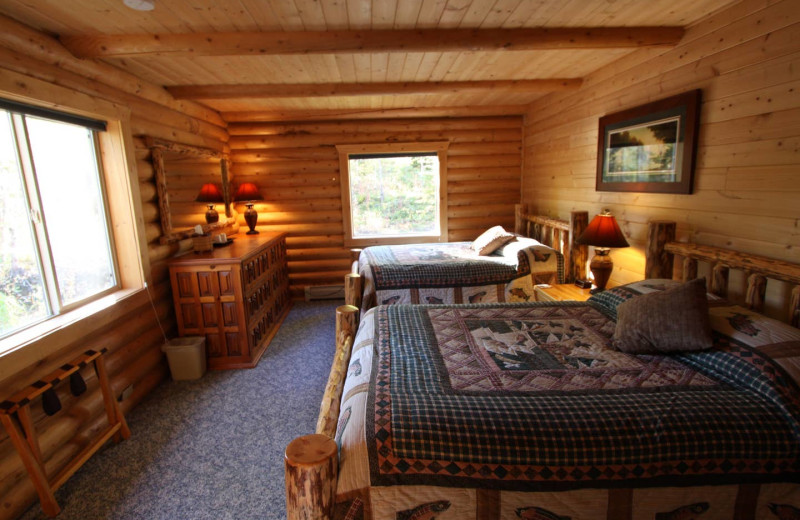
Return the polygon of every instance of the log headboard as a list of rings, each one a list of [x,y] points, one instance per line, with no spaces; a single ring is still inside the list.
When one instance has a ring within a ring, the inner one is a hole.
[[[527,204],[516,204],[515,209],[515,233],[532,238],[562,253],[565,263],[565,282],[569,282],[586,277],[586,268],[588,257],[588,246],[577,244],[577,239],[586,228],[588,224],[588,211],[575,211],[571,212],[569,221],[531,214]]]
[[[743,253],[723,248],[675,241],[676,222],[659,220],[649,222],[645,272],[645,278],[677,278],[687,281],[697,277],[698,261],[708,262],[711,266],[710,292],[721,297],[727,297],[730,268],[745,272],[747,283],[745,306],[758,312],[763,311],[767,282],[767,278],[793,284],[788,320],[794,327],[800,327],[800,265],[757,255]],[[679,276],[674,276],[675,256],[683,258]]]

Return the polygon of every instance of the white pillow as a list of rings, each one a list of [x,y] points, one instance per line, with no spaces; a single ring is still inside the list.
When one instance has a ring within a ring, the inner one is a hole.
[[[505,231],[503,227],[498,225],[489,229],[480,235],[471,245],[472,249],[476,251],[480,255],[488,255],[515,238],[514,234]]]

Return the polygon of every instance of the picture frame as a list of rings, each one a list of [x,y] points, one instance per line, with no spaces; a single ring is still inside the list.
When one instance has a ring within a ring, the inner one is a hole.
[[[692,194],[697,144],[701,90],[697,89],[681,94],[604,116],[599,119],[596,191],[635,192]]]

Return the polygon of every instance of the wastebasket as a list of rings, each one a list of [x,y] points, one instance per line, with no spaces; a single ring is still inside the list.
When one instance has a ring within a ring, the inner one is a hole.
[[[197,379],[203,376],[206,371],[206,358],[205,337],[199,336],[188,336],[173,339],[161,347],[167,356],[168,363],[173,380],[188,380]]]

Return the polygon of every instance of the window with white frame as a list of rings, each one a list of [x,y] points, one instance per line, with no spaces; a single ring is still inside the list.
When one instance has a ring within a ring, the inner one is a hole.
[[[446,237],[446,143],[395,143],[376,145],[339,146],[342,189],[345,245],[363,245],[439,241]]]
[[[0,100],[0,338],[104,296],[120,287],[107,209],[101,163],[98,152],[98,133],[105,129],[104,122]]]

